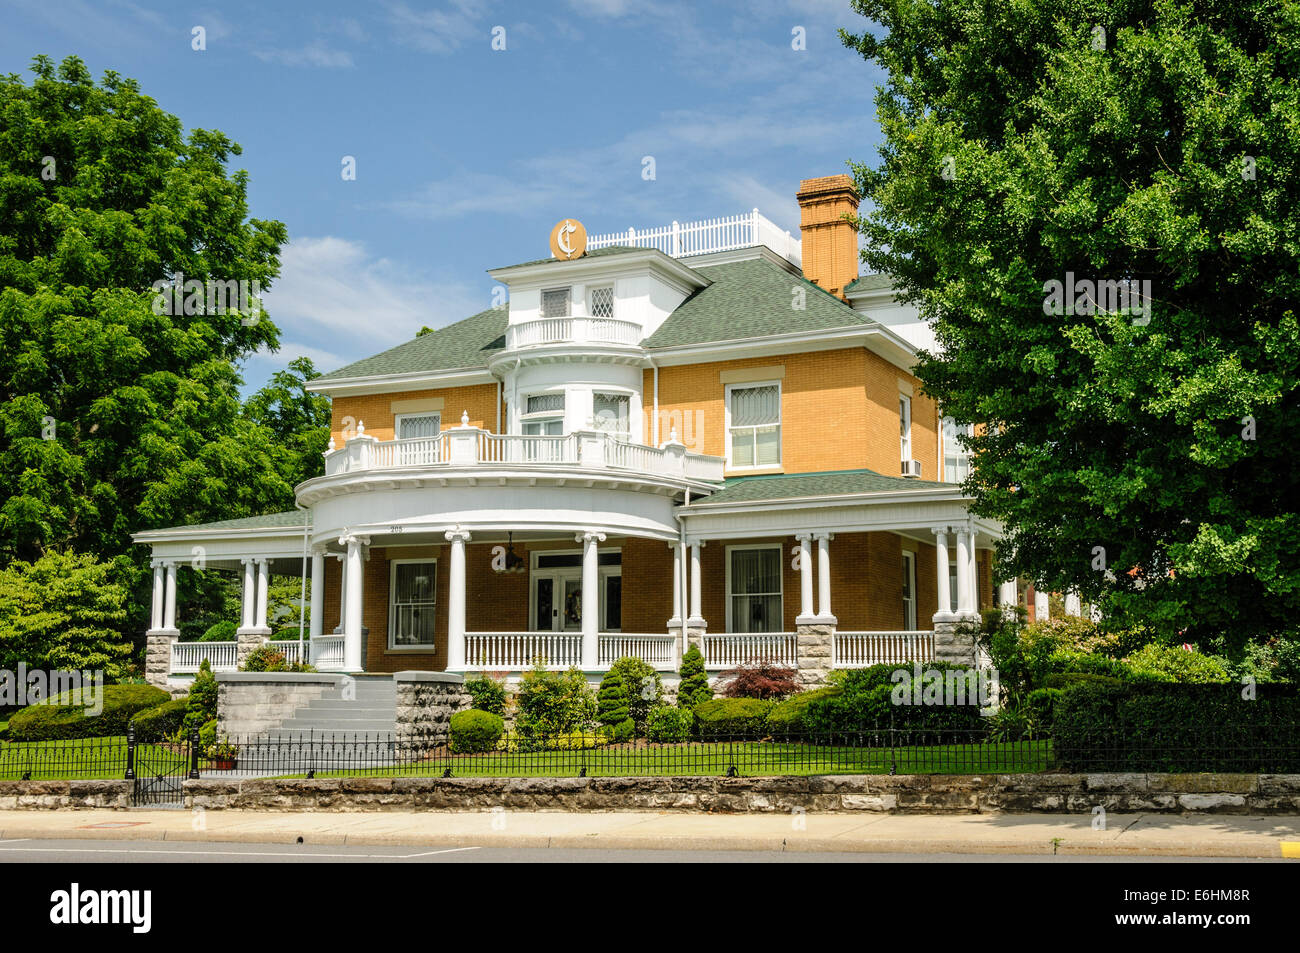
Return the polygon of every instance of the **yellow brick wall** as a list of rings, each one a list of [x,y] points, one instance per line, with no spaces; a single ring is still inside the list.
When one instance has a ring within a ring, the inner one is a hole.
[[[366,433],[381,441],[394,439],[395,416],[390,407],[393,401],[438,398],[444,399],[441,422],[443,430],[460,425],[462,412],[468,412],[470,425],[495,432],[497,421],[497,384],[490,384],[354,396],[337,396],[333,398],[331,434],[338,448],[345,444],[344,432],[349,426],[354,432],[358,422],[364,423]],[[504,406],[501,417],[504,423]]]
[[[900,379],[911,385],[913,393],[912,457],[922,462],[924,480],[938,477],[938,420],[936,403],[922,392],[919,380],[862,347],[829,351],[666,367],[659,369],[660,441],[669,438],[669,420],[680,421],[678,437],[696,452],[725,456],[725,392],[722,371],[782,365],[782,472],[791,473],[868,468],[892,477],[900,474],[898,401]],[[646,370],[644,384],[646,415],[643,442],[654,443],[653,372]]]

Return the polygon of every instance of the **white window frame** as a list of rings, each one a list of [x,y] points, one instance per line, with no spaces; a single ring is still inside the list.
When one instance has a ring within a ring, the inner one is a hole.
[[[944,482],[961,482],[969,475],[971,468],[971,452],[962,446],[954,437],[964,432],[964,436],[974,436],[974,424],[967,424],[959,429],[953,417],[948,415],[941,418],[941,428],[943,448],[943,463],[942,478]],[[960,462],[955,465],[961,475],[954,481],[948,481],[948,456],[959,458]],[[951,421],[954,434],[953,447],[949,447],[948,421]]]
[[[912,409],[912,397],[900,391],[899,396],[900,431],[900,453],[902,462],[907,462],[913,459],[912,450],[912,426],[913,422]]]
[[[438,637],[436,620],[438,607],[437,597],[438,583],[438,557],[430,557],[391,559],[388,601],[389,617],[387,639],[387,651],[399,653],[436,654]],[[396,582],[397,568],[398,564],[428,564],[432,566],[432,589],[433,597],[432,606],[435,616],[433,642],[416,645],[399,645],[395,643],[397,613],[396,590]]]
[[[543,424],[541,436],[563,436],[565,432],[565,424],[569,403],[569,396],[565,390],[550,390],[530,393],[523,396],[521,404],[521,411],[519,419],[519,433],[525,436],[525,425],[532,423]],[[563,407],[557,411],[553,409],[541,411],[527,412],[529,400],[535,397],[558,395],[563,398]],[[545,434],[544,429],[545,423],[556,420],[560,422],[560,432],[556,434]]]
[[[903,624],[903,631],[913,631],[917,630],[918,601],[916,563],[917,565],[916,552],[909,550],[902,550],[902,559],[906,585],[902,592]],[[907,595],[909,588],[911,594],[910,601]]]
[[[569,318],[573,316],[572,285],[544,289],[540,292],[539,307],[539,317],[545,319],[558,319]],[[546,296],[557,292],[564,292],[566,296],[565,315],[550,315],[546,313]]]
[[[416,438],[404,438],[400,437],[401,429],[401,425],[404,420],[425,417],[435,417],[438,421],[438,432],[433,436],[435,437],[441,434],[442,430],[441,423],[441,411],[426,411],[394,414],[394,439],[418,439]],[[432,437],[421,439],[434,439]]]
[[[733,627],[733,600],[734,594],[732,580],[732,552],[742,550],[773,550],[777,551],[779,589],[777,593],[780,604],[778,612],[778,628],[774,631],[781,632],[784,628],[784,546],[780,543],[764,543],[762,544],[739,544],[726,546],[724,551],[725,575],[725,612],[726,632],[731,633],[735,631]],[[755,595],[750,592],[744,595]]]
[[[724,396],[725,470],[740,472],[751,471],[780,471],[783,467],[783,387],[781,379],[772,380],[739,382],[725,385]],[[775,386],[777,390],[777,417],[775,423],[777,430],[777,445],[778,453],[776,462],[743,466],[735,465],[733,454],[731,398],[734,391],[758,388]]]
[[[627,401],[627,416],[622,422],[626,428],[621,430],[599,430],[625,442],[630,441],[632,425],[632,409],[633,395],[631,391],[622,388],[608,387],[592,390],[592,423],[593,429],[601,429],[596,426],[596,419],[595,402],[597,395],[622,398]]]

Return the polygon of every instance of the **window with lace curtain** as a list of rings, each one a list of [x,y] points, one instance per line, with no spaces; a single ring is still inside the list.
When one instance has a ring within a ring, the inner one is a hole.
[[[391,564],[389,648],[432,648],[435,640],[436,614],[436,560],[393,560]]]
[[[777,546],[741,546],[729,547],[727,553],[728,619],[726,631],[736,633],[781,632],[783,622],[782,601],[781,547]]]
[[[757,384],[729,385],[727,389],[727,459],[729,468],[734,469],[780,466],[781,460],[781,385],[773,381]]]
[[[627,440],[629,436],[630,399],[628,395],[596,392],[593,395],[593,422],[596,430],[611,434],[622,440]]]

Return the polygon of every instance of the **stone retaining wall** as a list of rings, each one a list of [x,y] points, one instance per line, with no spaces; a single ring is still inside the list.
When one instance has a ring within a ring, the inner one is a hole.
[[[974,777],[943,775],[750,778],[359,778],[295,780],[206,778],[183,781],[187,808],[292,811],[482,811],[501,808],[523,811],[563,811],[673,810],[727,813],[849,812],[910,814],[1005,813],[1091,814],[1098,805],[1111,813],[1300,815],[1300,775],[1186,774],[1023,774]],[[0,810],[129,806],[132,781],[0,781]]]
[[[314,673],[233,672],[215,674],[218,685],[218,720],[220,732],[239,736],[258,733],[277,728],[298,709],[343,682],[346,676],[338,674]]]
[[[395,731],[398,742],[415,738],[435,744],[445,743],[448,739],[450,717],[456,712],[471,707],[472,698],[464,689],[462,675],[443,672],[404,671],[395,674],[396,692],[396,720]]]

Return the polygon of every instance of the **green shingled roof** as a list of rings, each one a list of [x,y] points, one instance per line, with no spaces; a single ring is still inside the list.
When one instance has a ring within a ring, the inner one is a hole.
[[[843,291],[847,294],[852,291],[866,291],[885,290],[893,287],[893,281],[889,275],[881,274],[859,276],[846,285]]]
[[[167,532],[179,530],[221,530],[299,528],[307,523],[308,511],[296,510],[267,514],[251,517],[172,527],[166,527],[143,531],[141,533]]]
[[[491,354],[504,346],[504,334],[508,318],[506,308],[486,310],[456,323],[437,329],[378,354],[360,360],[313,380],[325,381],[373,376],[415,373],[423,371],[486,367]]]
[[[829,496],[922,490],[958,490],[960,485],[916,479],[886,476],[871,470],[849,470],[732,478],[726,481],[723,488],[693,505],[774,501]]]
[[[766,259],[758,258],[729,263],[694,268],[714,283],[692,295],[643,343],[648,347],[669,347],[873,324],[872,320],[860,315],[835,296]],[[799,286],[804,290],[803,310],[795,310],[793,290]]]

